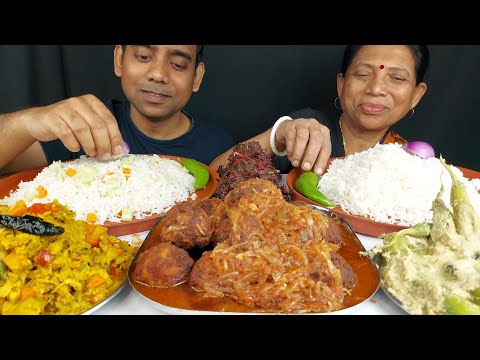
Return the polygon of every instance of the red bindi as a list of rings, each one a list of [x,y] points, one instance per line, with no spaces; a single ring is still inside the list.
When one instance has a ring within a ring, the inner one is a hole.
[[[380,65],[380,69],[384,69],[384,65]]]

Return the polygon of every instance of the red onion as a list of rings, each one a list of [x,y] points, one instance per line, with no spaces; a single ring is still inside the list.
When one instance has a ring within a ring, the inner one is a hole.
[[[409,153],[413,155],[419,156],[420,158],[427,159],[431,157],[435,157],[435,153],[433,148],[429,143],[421,141],[411,141],[413,142],[408,142],[403,144],[403,149]]]

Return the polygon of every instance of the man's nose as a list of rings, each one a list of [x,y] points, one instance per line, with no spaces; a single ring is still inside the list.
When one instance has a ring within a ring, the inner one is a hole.
[[[152,80],[156,82],[168,83],[169,81],[169,73],[168,64],[164,64],[166,63],[162,61],[158,61],[154,62],[151,62],[148,72],[148,76],[150,80]]]

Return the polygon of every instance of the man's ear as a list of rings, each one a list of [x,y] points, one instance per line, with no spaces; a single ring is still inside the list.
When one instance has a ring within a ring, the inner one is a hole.
[[[205,73],[205,64],[202,62],[200,62],[197,66],[195,73],[194,81],[192,90],[196,93],[199,89],[202,82],[203,77]]]
[[[124,57],[123,49],[121,45],[116,45],[114,51],[114,70],[115,74],[117,77],[121,77],[122,73],[123,55]]]

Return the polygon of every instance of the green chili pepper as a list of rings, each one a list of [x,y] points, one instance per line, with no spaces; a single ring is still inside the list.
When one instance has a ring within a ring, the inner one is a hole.
[[[295,189],[300,193],[306,197],[326,207],[330,208],[334,208],[336,205],[329,199],[318,189],[317,185],[319,180],[317,174],[313,172],[303,172],[300,176],[296,181],[294,185]]]
[[[479,306],[468,300],[452,294],[444,294],[445,307],[445,311],[447,315],[480,315],[480,306]]]
[[[182,164],[195,178],[194,188],[197,190],[205,187],[209,179],[209,171],[204,167],[197,161],[193,159],[185,159]]]

